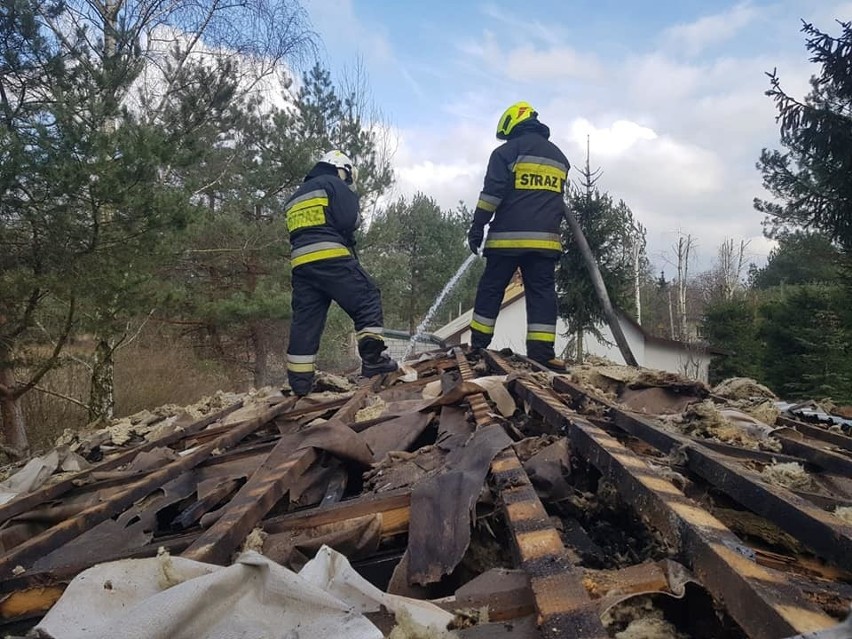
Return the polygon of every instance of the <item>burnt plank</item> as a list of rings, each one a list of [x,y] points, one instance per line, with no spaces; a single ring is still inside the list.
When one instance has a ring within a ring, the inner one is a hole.
[[[42,533],[17,546],[0,557],[0,578],[4,579],[10,577],[14,568],[21,566],[26,569],[36,559],[52,551],[103,521],[122,512],[132,504],[181,474],[197,466],[212,455],[214,451],[231,447],[288,409],[292,402],[283,402],[266,410],[255,418],[237,425],[211,442],[166,465],[161,469],[131,484],[123,491],[100,503],[86,509],[76,516],[53,526]]]
[[[344,406],[351,398],[347,396],[332,400],[303,406],[282,412],[279,416],[290,420],[314,413],[323,413]],[[194,438],[194,443],[203,443],[234,427],[234,424],[226,424],[221,426],[204,431]],[[293,407],[298,404],[298,398],[290,398],[285,400],[289,406]],[[305,404],[305,398],[300,401]]]
[[[264,530],[272,535],[290,530],[315,528],[319,526],[357,519],[366,515],[380,513],[383,517],[383,534],[394,534],[407,531],[410,506],[410,491],[407,489],[375,495],[370,495],[344,501],[321,509],[313,508],[291,513],[267,520],[263,524]]]
[[[204,497],[198,500],[189,506],[173,519],[174,520],[170,523],[171,529],[186,529],[198,522],[204,514],[215,508],[224,500],[237,490],[242,482],[237,478],[225,480]]]
[[[292,484],[318,457],[317,451],[311,444],[311,432],[325,428],[322,424],[319,428],[304,430],[304,435],[292,434],[282,436],[266,459],[224,509],[223,513],[212,526],[198,537],[182,556],[199,561],[214,563],[226,563],[237,548],[260,521],[287,492]],[[365,387],[354,393],[335,414],[331,421],[341,424],[353,421],[357,412],[361,407],[370,391]]]
[[[773,435],[781,442],[783,451],[788,454],[797,456],[823,469],[828,472],[852,477],[852,458],[841,455],[808,442],[800,440],[778,432]]]
[[[592,601],[583,584],[583,573],[572,564],[559,534],[552,525],[546,511],[512,447],[499,453],[491,463],[491,482],[499,496],[504,516],[509,527],[518,564],[528,575],[538,618],[540,634],[549,639],[602,639],[608,636]],[[490,408],[483,394],[479,393],[467,397],[478,428],[487,427],[492,421]],[[469,380],[474,377],[466,357],[460,349],[454,350],[463,380]]]
[[[784,487],[763,482],[754,474],[690,438],[666,430],[643,417],[620,409],[599,399],[590,400],[608,407],[609,415],[621,429],[649,443],[663,452],[682,451],[687,455],[687,468],[747,508],[771,521],[796,538],[821,557],[847,570],[852,570],[852,527]],[[559,376],[554,381],[554,388],[561,391],[574,385]],[[573,392],[583,392],[575,387]]]
[[[852,451],[852,438],[839,432],[835,432],[828,429],[805,423],[782,415],[776,419],[776,425],[792,428],[810,438],[828,443],[848,451]]]
[[[610,435],[570,411],[556,395],[522,378],[513,382],[512,391],[552,425],[564,430],[577,451],[618,487],[620,496],[645,520],[664,534],[666,539],[683,553],[696,575],[717,600],[724,602],[729,613],[753,639],[770,639],[829,627],[834,621],[806,599],[801,590],[786,582],[779,573],[769,571],[749,558],[750,552],[729,529],[691,500],[644,461]],[[507,371],[511,369],[499,356],[488,353],[495,366]]]
[[[0,506],[0,524],[8,520],[48,501],[56,499],[78,486],[80,480],[92,475],[119,467],[133,461],[138,454],[159,448],[170,446],[200,431],[244,406],[240,401],[228,407],[194,422],[182,429],[175,431],[153,441],[145,443],[113,456],[69,478],[19,497]]]
[[[260,467],[229,503],[226,510],[213,526],[199,536],[187,550],[182,553],[183,557],[203,562],[224,564],[262,518],[286,493],[291,483],[301,475],[317,458],[316,449],[308,448],[293,451],[291,439],[283,437]]]

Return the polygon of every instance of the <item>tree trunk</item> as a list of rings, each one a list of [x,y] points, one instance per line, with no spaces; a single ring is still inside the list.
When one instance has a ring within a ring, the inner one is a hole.
[[[13,369],[5,367],[0,367],[0,385],[4,390],[0,394],[0,415],[2,415],[2,432],[5,445],[7,449],[7,454],[21,458],[27,456],[29,452],[29,445],[23,413],[20,406],[20,397],[11,392],[15,386],[15,381]]]
[[[642,320],[641,307],[641,301],[640,272],[639,268],[640,260],[640,248],[638,243],[634,239],[633,254],[634,280],[634,290],[636,313],[636,321],[641,325]]]
[[[577,332],[576,343],[576,362],[582,364],[584,360],[584,355],[583,330],[579,329]]]
[[[108,421],[114,417],[115,409],[114,374],[114,357],[116,346],[113,339],[107,338],[100,338],[95,349],[90,380],[89,409],[89,423],[96,421]]]
[[[675,326],[673,312],[672,295],[672,291],[673,290],[669,289],[668,294],[668,307],[670,323],[670,329],[671,339],[675,340],[677,336]]]

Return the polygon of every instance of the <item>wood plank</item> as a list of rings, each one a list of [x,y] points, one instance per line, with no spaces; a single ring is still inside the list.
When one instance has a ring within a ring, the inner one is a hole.
[[[312,447],[298,447],[306,438],[312,429],[307,429],[302,436],[284,435],[269,454],[267,458],[234,497],[214,525],[199,536],[181,556],[203,562],[224,564],[257,524],[287,492],[290,486],[318,457],[316,449]],[[367,387],[355,392],[334,415],[331,420],[345,424],[354,421],[355,416],[370,392]]]
[[[103,521],[121,513],[132,504],[181,474],[195,467],[213,454],[214,450],[228,449],[291,407],[293,402],[284,402],[265,411],[255,418],[234,427],[211,442],[175,460],[156,472],[141,479],[107,500],[86,509],[78,515],[54,526],[14,548],[0,557],[0,579],[11,578],[13,569],[18,566],[27,567],[39,557],[52,551]]]
[[[0,506],[0,524],[41,504],[58,498],[79,485],[79,481],[93,474],[113,469],[132,462],[138,454],[162,447],[168,447],[198,432],[242,407],[244,401],[240,401],[230,406],[196,421],[189,425],[150,442],[145,443],[113,456],[80,472],[69,478],[19,497]]]
[[[841,433],[832,431],[781,415],[776,420],[776,425],[793,428],[807,437],[828,443],[848,451],[852,451],[852,438]]]
[[[309,406],[304,406],[297,409],[292,409],[280,414],[279,417],[290,419],[294,419],[315,413],[323,413],[344,406],[350,400],[351,396],[348,396]],[[205,431],[195,438],[195,443],[203,443],[233,428],[234,424],[227,424],[219,427],[210,429]],[[292,406],[297,403],[299,398],[289,398],[285,400]]]
[[[576,450],[619,488],[619,495],[634,507],[638,514],[663,533],[668,541],[679,548],[704,586],[720,601],[724,602],[729,613],[753,639],[770,639],[829,627],[834,621],[808,601],[800,590],[748,558],[750,552],[721,522],[698,506],[655,470],[610,435],[570,411],[555,394],[538,387],[528,380],[518,379],[512,385],[513,392],[552,425],[565,431]],[[511,367],[490,351],[488,355],[498,369],[511,371]]]
[[[588,399],[606,407],[615,424],[630,434],[642,439],[663,452],[683,451],[686,455],[688,468],[717,488],[747,508],[771,521],[793,536],[818,555],[852,572],[852,525],[847,524],[784,487],[763,482],[753,473],[687,437],[666,430],[642,416],[631,413],[599,399]],[[559,392],[573,385],[562,377],[554,378],[554,386]],[[574,392],[583,392],[575,387]]]
[[[283,436],[278,445],[232,500],[216,523],[198,537],[188,549],[182,553],[183,557],[202,562],[224,564],[229,561],[233,553],[263,517],[286,493],[291,485],[317,458],[316,449],[309,448],[292,451],[292,440]]]
[[[780,432],[773,434],[781,442],[783,451],[788,454],[797,456],[808,461],[830,473],[834,473],[846,476],[852,476],[852,458],[822,448],[806,441],[800,440]]]
[[[263,527],[266,532],[273,534],[284,532],[289,530],[308,529],[359,518],[369,514],[380,513],[383,517],[383,533],[394,534],[407,531],[411,494],[409,489],[350,499],[321,509],[312,508],[284,515],[265,521]]]
[[[528,575],[538,617],[539,628],[542,636],[549,639],[602,639],[608,637],[593,603],[583,584],[583,574],[572,563],[558,533],[552,525],[546,511],[512,447],[498,454],[491,463],[491,482],[500,499],[503,513],[511,533],[518,564]],[[490,408],[482,392],[467,397],[478,428],[486,427],[493,422]],[[460,349],[453,349],[463,380],[473,379],[474,375],[464,354]]]
[[[3,598],[0,602],[0,619],[7,620],[22,617],[42,614],[49,610],[61,596],[65,588],[64,584],[44,587],[33,587],[13,593]]]

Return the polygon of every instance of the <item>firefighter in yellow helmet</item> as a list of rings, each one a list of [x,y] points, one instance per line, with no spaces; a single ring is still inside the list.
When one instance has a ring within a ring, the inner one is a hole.
[[[520,268],[524,284],[527,315],[526,347],[528,356],[553,370],[564,371],[565,363],[555,357],[554,346],[556,334],[557,304],[555,285],[555,267],[561,254],[560,223],[563,218],[563,191],[570,165],[562,151],[549,140],[550,129],[538,120],[538,114],[528,102],[518,102],[507,109],[498,121],[496,138],[507,141],[492,152],[468,237],[469,249],[486,257],[486,268],[479,282],[471,325],[473,348],[485,348],[490,344],[505,289],[516,270]],[[485,225],[490,229],[485,239]]]

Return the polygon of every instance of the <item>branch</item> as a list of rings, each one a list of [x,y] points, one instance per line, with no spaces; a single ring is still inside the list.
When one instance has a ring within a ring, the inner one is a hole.
[[[28,299],[27,305],[20,323],[18,327],[9,334],[9,339],[15,339],[25,331],[31,324],[33,314],[42,296],[42,294],[39,288],[35,288]]]
[[[123,339],[116,346],[114,350],[116,351],[129,345],[138,338],[147,322],[149,321],[156,309],[157,308],[152,308],[151,310],[145,318],[141,323],[138,329],[134,335],[129,338]]]
[[[217,4],[215,1],[210,7],[202,23],[197,29],[174,69],[171,77],[167,79],[162,98],[159,104],[154,110],[150,121],[154,121],[160,117],[170,95],[176,81],[180,75],[187,61],[194,51],[196,45],[204,33],[217,10]]]
[[[14,394],[15,398],[18,398],[36,386],[44,376],[55,364],[58,359],[72,328],[74,315],[76,308],[76,299],[72,297],[69,305],[69,309],[64,328],[62,333],[51,355],[44,364],[26,384],[15,389]]]
[[[34,385],[33,390],[62,399],[78,406],[84,409],[89,410],[89,405],[82,402],[76,399],[60,393],[50,390],[38,385]]]

